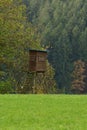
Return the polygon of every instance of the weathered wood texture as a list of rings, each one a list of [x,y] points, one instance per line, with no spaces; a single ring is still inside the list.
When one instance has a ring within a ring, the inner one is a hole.
[[[41,51],[33,50],[29,50],[29,71],[32,72],[45,72],[46,70],[46,66],[47,52],[45,51]]]

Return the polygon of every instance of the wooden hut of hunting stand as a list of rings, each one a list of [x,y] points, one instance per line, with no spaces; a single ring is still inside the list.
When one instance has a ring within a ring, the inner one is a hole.
[[[46,63],[47,55],[47,51],[40,50],[36,50],[30,49],[29,52],[29,72],[37,72],[40,73],[38,72],[43,73],[46,71]]]

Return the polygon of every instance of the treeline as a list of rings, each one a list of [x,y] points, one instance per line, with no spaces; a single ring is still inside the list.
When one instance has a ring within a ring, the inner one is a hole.
[[[32,25],[27,19],[26,12],[26,7],[21,0],[17,1],[18,0],[3,0],[5,1],[0,0],[0,93],[29,93],[33,89],[32,86],[29,85],[29,78],[28,69],[29,65],[28,64],[29,58],[28,54],[29,55],[27,50],[30,48],[37,49],[42,49],[41,45],[40,44],[40,37],[37,31],[37,28]],[[49,67],[51,72],[52,68],[52,67]],[[46,75],[46,76],[49,75],[49,71]],[[47,82],[46,78],[45,80],[44,78],[45,82]],[[50,90],[52,94],[52,90],[50,88]],[[26,89],[26,85],[27,83],[27,87]],[[41,89],[42,93],[44,90],[42,91]],[[34,92],[37,93],[37,92],[38,91]],[[32,81],[33,83],[33,78]],[[48,89],[47,92],[48,94]],[[52,76],[51,77],[52,79]]]
[[[87,1],[85,0],[47,0],[5,0],[0,2],[0,92],[3,93],[15,92],[18,93],[60,93],[87,93]],[[39,76],[37,82],[37,88],[31,87],[33,84],[33,75],[27,74],[28,59],[28,55],[27,48],[40,49],[44,48],[48,50],[48,60],[52,66],[48,65],[48,70],[44,79],[43,84],[39,84],[38,82],[41,82],[43,78],[42,76]],[[57,82],[57,88],[55,87]],[[28,77],[30,76],[30,80]],[[54,78],[55,80],[53,80],[53,76]],[[55,81],[56,80],[56,84]]]
[[[48,58],[49,61],[55,70],[55,76],[54,78],[56,79],[57,85],[61,92],[68,93],[87,93],[87,1],[85,0],[23,0],[27,7],[27,12],[28,19],[33,25],[38,27],[38,30],[41,34],[41,40],[42,45],[46,48],[48,48],[49,53]]]

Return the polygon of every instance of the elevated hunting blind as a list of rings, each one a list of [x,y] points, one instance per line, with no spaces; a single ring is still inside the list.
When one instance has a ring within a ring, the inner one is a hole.
[[[46,70],[46,63],[47,55],[47,51],[38,50],[34,50],[30,49],[29,52],[29,71],[32,72],[39,72],[44,73]]]

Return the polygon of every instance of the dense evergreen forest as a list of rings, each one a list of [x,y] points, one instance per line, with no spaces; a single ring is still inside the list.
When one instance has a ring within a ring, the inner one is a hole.
[[[48,0],[6,0],[2,1],[0,0],[0,93],[7,93],[16,91],[17,92],[26,93],[26,90],[29,94],[30,92],[28,77],[30,75],[26,73],[28,71],[26,70],[28,63],[28,58],[27,48],[40,49],[47,49],[48,53],[48,60],[50,64],[46,73],[46,77],[44,79],[44,83],[46,83],[44,89],[40,86],[39,91],[37,88],[38,93],[87,93],[87,1],[85,0]],[[21,86],[25,86],[23,87],[21,91]]]

